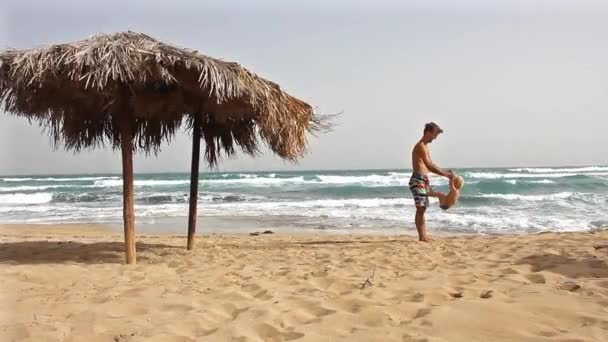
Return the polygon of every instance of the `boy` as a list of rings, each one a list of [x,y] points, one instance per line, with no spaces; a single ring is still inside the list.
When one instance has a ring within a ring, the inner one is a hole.
[[[457,175],[453,175],[455,176],[450,180],[449,186],[450,184],[450,190],[447,194],[439,193],[441,192],[430,191],[427,196],[436,197],[439,199],[440,207],[442,210],[446,210],[450,208],[455,205],[459,197],[460,190],[461,190],[464,184],[464,181],[462,177]]]

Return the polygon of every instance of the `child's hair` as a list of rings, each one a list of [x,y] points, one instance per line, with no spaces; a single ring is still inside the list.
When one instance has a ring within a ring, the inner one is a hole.
[[[453,179],[454,184],[455,188],[459,190],[463,187],[464,183],[464,179],[460,176],[455,176]]]

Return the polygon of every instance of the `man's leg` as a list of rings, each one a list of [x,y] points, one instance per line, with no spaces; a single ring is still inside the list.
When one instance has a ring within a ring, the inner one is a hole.
[[[426,234],[425,219],[424,215],[426,210],[426,207],[420,206],[416,206],[415,222],[419,237],[419,241],[429,242]]]

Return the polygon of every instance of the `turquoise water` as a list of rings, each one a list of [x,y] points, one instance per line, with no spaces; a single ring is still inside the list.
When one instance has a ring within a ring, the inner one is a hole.
[[[259,226],[346,231],[358,230],[363,231],[413,229],[414,205],[407,185],[411,171],[405,170],[346,170],[336,171],[201,173],[198,214],[203,218],[254,220]],[[545,168],[466,169],[454,170],[465,178],[465,185],[458,206],[444,212],[433,202],[427,216],[429,229],[448,232],[504,233],[549,231],[579,231],[608,227],[608,166]],[[55,223],[59,222],[120,223],[122,219],[121,175],[99,175],[0,176],[0,223]],[[139,174],[135,176],[136,219],[139,226],[153,225],[162,222],[184,222],[188,209],[189,177],[188,173],[165,173],[161,174]],[[439,191],[447,192],[447,180],[439,177],[431,177],[431,184]]]

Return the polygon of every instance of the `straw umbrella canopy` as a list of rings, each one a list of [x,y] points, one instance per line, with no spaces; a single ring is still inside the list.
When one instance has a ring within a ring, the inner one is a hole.
[[[63,145],[67,149],[77,151],[90,148],[109,146],[122,151],[123,193],[123,215],[125,238],[126,262],[136,263],[133,197],[133,152],[157,153],[163,142],[171,140],[185,118],[193,133],[193,171],[192,195],[198,182],[198,153],[201,138],[205,140],[206,146],[204,157],[209,165],[215,165],[222,154],[233,155],[237,146],[250,155],[257,152],[260,137],[280,158],[295,160],[304,154],[306,146],[306,133],[328,127],[324,117],[316,116],[310,105],[283,92],[279,86],[256,75],[236,63],[224,61],[200,54],[196,51],[171,46],[144,34],[129,31],[106,35],[99,35],[80,41],[26,50],[8,50],[0,52],[0,108],[7,112],[39,123],[51,137],[55,146]]]

